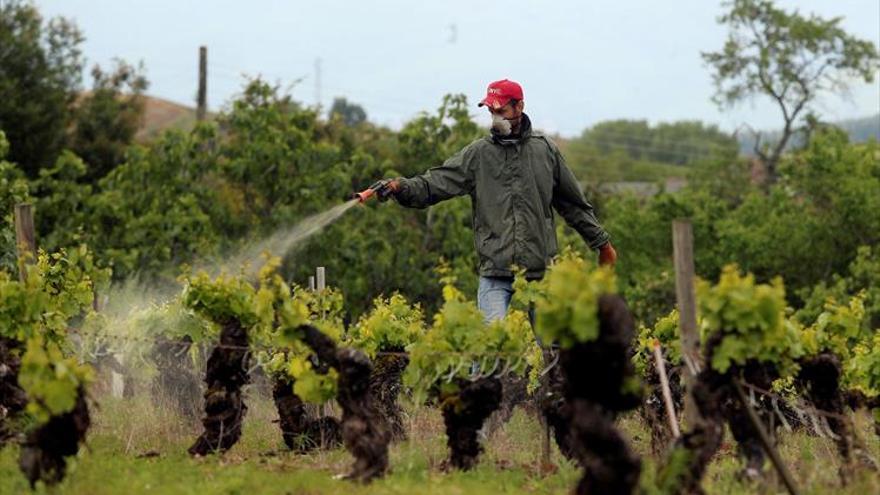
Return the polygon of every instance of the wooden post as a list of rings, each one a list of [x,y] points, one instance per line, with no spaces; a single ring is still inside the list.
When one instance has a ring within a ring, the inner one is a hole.
[[[196,117],[198,121],[204,120],[206,116],[207,108],[207,50],[206,46],[200,46],[199,51],[199,75],[197,101],[197,108]]]
[[[27,203],[20,203],[15,205],[14,210],[14,221],[15,225],[17,254],[19,262],[19,278],[22,283],[26,280],[26,265],[35,262],[37,253],[36,249],[34,221],[32,205]]]
[[[316,287],[318,291],[322,291],[326,288],[325,267],[319,266],[316,270]]]
[[[678,219],[673,221],[673,239],[674,261],[676,280],[676,296],[679,315],[679,322],[682,353],[682,357],[689,372],[684,373],[684,378],[686,393],[684,400],[684,407],[683,416],[688,425],[693,425],[697,414],[691,394],[696,374],[701,369],[699,351],[700,345],[696,317],[696,297],[694,283],[695,271],[693,253],[693,238],[691,221],[687,219]]]
[[[308,280],[309,290],[313,292],[316,290],[315,276],[309,276]]]
[[[674,439],[680,438],[680,433],[674,405],[672,399],[664,362],[662,355],[660,343],[655,339],[653,343],[653,353],[655,360],[656,369],[660,380],[661,390],[667,414],[667,416]]]
[[[320,266],[316,268],[316,289],[320,295],[326,288],[326,274],[325,267]],[[333,414],[332,407],[329,402],[323,405],[323,416],[329,416]],[[322,311],[321,318],[324,319],[326,318],[326,312]],[[323,295],[320,296],[323,298]],[[323,437],[322,440],[323,443]]]

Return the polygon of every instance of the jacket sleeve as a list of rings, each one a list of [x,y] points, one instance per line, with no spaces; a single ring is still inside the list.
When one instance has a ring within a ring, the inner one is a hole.
[[[396,200],[403,206],[415,208],[425,208],[444,200],[471,193],[474,187],[473,172],[470,161],[473,155],[469,151],[470,147],[466,147],[448,159],[441,165],[430,169],[421,175],[410,178],[400,179],[400,189],[395,196]]]
[[[599,223],[595,215],[593,207],[586,199],[574,175],[568,167],[559,150],[554,148],[553,152],[555,156],[555,176],[552,203],[553,208],[562,216],[568,225],[575,229],[592,249],[597,250],[609,241],[610,236]]]

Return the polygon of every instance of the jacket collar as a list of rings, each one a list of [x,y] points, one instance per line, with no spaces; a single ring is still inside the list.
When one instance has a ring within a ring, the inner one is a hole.
[[[527,114],[523,113],[519,131],[518,133],[505,136],[499,135],[494,129],[490,129],[492,142],[504,146],[516,145],[528,139],[532,133],[532,128],[530,120]]]

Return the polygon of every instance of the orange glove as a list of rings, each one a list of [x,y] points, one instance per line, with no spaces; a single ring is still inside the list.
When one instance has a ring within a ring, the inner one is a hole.
[[[599,248],[599,263],[601,267],[607,265],[613,267],[617,260],[617,255],[616,251],[610,242],[608,242]]]

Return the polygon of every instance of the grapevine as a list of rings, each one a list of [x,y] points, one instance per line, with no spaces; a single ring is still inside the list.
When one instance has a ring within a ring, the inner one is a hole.
[[[255,292],[252,286],[242,279],[222,274],[213,280],[204,271],[190,278],[181,299],[185,305],[220,327],[219,344],[212,351],[208,359],[205,377],[203,432],[189,450],[190,455],[202,456],[215,452],[224,452],[237,443],[241,434],[242,423],[247,410],[242,394],[242,387],[249,382],[248,370],[250,357],[248,332],[256,325],[272,315],[255,303]]]
[[[660,344],[664,357],[663,364],[670,389],[673,405],[676,411],[681,411],[683,402],[683,390],[681,382],[681,375],[683,371],[680,338],[678,334],[679,322],[678,310],[672,310],[669,314],[658,319],[653,327],[641,326],[638,333],[636,349],[633,359],[637,372],[642,377],[649,389],[640,412],[651,433],[651,449],[655,456],[661,456],[672,441],[672,433],[667,419],[668,413],[665,409],[659,375],[655,366],[653,350],[655,344]]]
[[[832,299],[826,301],[823,311],[818,315],[813,323],[802,330],[802,341],[806,354],[814,355],[824,352],[830,352],[846,360],[852,355],[854,348],[870,341],[871,332],[867,332],[863,329],[865,321],[864,293],[860,293],[850,299],[847,304],[840,304]]]
[[[402,388],[402,375],[410,361],[406,349],[420,339],[425,332],[424,317],[418,304],[411,306],[403,295],[395,293],[388,299],[380,297],[375,299],[371,311],[360,318],[356,324],[349,328],[346,338],[347,344],[364,352],[373,360],[374,368],[371,377],[371,393],[381,414],[385,417],[391,431],[392,439],[401,440],[406,439],[406,432],[403,424],[402,411],[398,403],[398,396]]]
[[[256,292],[256,302],[264,315],[263,323],[255,329],[255,343],[262,348],[256,355],[264,370],[273,378],[291,383],[295,394],[307,403],[323,404],[336,396],[337,373],[313,358],[312,351],[299,340],[285,338],[283,328],[294,328],[303,323],[311,322],[336,341],[340,340],[343,332],[342,321],[342,295],[331,287],[315,293],[296,286],[290,287],[276,271],[281,260],[273,258],[261,270],[259,288]]]
[[[670,457],[682,462],[669,462],[661,472],[660,481],[677,486],[672,492],[680,493],[696,489],[702,472],[721,442],[723,420],[727,422],[738,443],[738,452],[747,461],[745,474],[750,477],[760,476],[764,460],[763,450],[740,402],[732,394],[733,380],[741,380],[766,390],[773,388],[775,382],[794,383],[818,408],[839,415],[828,420],[838,440],[838,447],[847,465],[851,462],[852,433],[847,423],[836,419],[844,413],[841,389],[841,370],[839,354],[848,357],[858,345],[863,312],[859,298],[855,298],[847,305],[829,304],[814,324],[805,329],[794,318],[786,318],[785,291],[781,279],[776,279],[770,284],[757,284],[752,275],[741,275],[734,265],[723,270],[717,285],[702,281],[698,285],[698,304],[705,334],[704,354],[708,367],[698,374],[693,393],[700,418],[678,442]],[[771,408],[762,395],[759,399],[759,413],[766,418]]]
[[[273,395],[279,415],[283,438],[287,447],[302,452],[317,448],[335,447],[342,441],[339,421],[331,416],[312,418],[306,413],[305,403],[323,404],[338,395],[338,371],[319,359],[302,341],[285,335],[285,329],[291,329],[308,322],[318,326],[336,342],[342,334],[342,295],[331,288],[316,292],[308,291],[296,286],[291,287],[276,273],[280,259],[270,259],[261,272],[259,295],[264,304],[270,305],[275,312],[274,325],[262,326],[257,338],[269,349],[258,351],[257,357],[264,370],[274,382]]]
[[[537,309],[536,330],[542,341],[557,343],[561,348],[570,348],[576,344],[589,342],[599,337],[598,298],[605,294],[612,294],[617,292],[614,272],[607,267],[591,270],[584,259],[569,254],[555,263],[543,281],[536,283],[538,296],[536,300]]]
[[[853,357],[846,363],[845,374],[848,383],[866,398],[873,415],[876,435],[880,436],[880,331],[876,330],[872,340],[858,344],[853,350]]]
[[[237,441],[246,408],[241,397],[240,386],[248,381],[248,371],[251,352],[247,349],[254,348],[257,362],[274,381],[273,393],[281,420],[282,435],[288,447],[298,450],[309,450],[323,439],[331,446],[339,439],[339,426],[333,418],[308,419],[305,414],[304,402],[323,403],[337,395],[337,371],[314,357],[311,350],[297,339],[287,338],[284,329],[294,328],[306,322],[312,322],[337,341],[341,333],[341,295],[331,289],[316,293],[289,287],[277,273],[279,259],[271,259],[261,270],[257,287],[242,277],[221,275],[213,279],[202,273],[189,278],[183,297],[186,305],[221,326],[220,345],[215,348],[208,362],[206,412],[210,401],[218,402],[212,410],[222,409],[224,413],[205,416],[205,433],[190,452],[201,455],[217,449],[226,450]],[[212,379],[212,375],[225,380],[225,384]]]
[[[520,375],[525,372],[529,360],[538,350],[526,314],[518,310],[513,310],[503,319],[485,325],[483,315],[473,302],[468,300],[448,279],[443,287],[444,304],[435,316],[433,324],[423,338],[410,347],[410,363],[403,381],[412,388],[416,401],[421,401],[429,395],[438,393],[453,394],[457,389],[456,381],[488,376],[502,371]]]
[[[378,477],[384,476],[388,468],[388,445],[391,439],[387,423],[379,413],[370,391],[370,381],[373,365],[365,354],[355,349],[337,346],[336,341],[311,324],[302,324],[296,327],[283,327],[283,337],[289,342],[300,341],[311,349],[319,361],[325,364],[338,372],[338,390],[336,398],[343,412],[340,427],[342,439],[346,448],[355,458],[351,471],[346,475],[347,479],[363,482],[369,482]]]
[[[11,417],[0,417],[0,442],[15,434],[13,423],[24,414],[31,418],[31,424],[21,448],[20,467],[32,485],[40,481],[50,484],[59,482],[64,476],[68,457],[76,454],[90,424],[90,418],[84,390],[92,379],[92,369],[69,354],[71,347],[67,339],[67,327],[74,320],[78,320],[90,312],[96,284],[107,280],[108,272],[96,266],[88,249],[83,246],[69,252],[65,250],[50,254],[41,251],[32,265],[25,265],[24,282],[14,281],[7,272],[0,272],[0,356],[4,372],[1,384],[3,413]]]
[[[631,493],[637,485],[641,468],[640,459],[614,424],[617,413],[635,408],[641,401],[640,385],[631,358],[635,334],[635,323],[625,301],[616,294],[616,278],[609,268],[592,269],[582,258],[566,252],[550,267],[543,281],[534,283],[533,292],[537,313],[537,331],[545,345],[559,344],[559,379],[550,388],[557,397],[552,404],[557,409],[546,414],[552,419],[560,449],[568,449],[584,469],[575,493]],[[602,376],[597,382],[583,378]]]
[[[800,368],[793,382],[804,396],[820,409],[835,414],[827,419],[843,464],[839,474],[845,483],[852,479],[857,466],[877,470],[876,464],[861,441],[855,434],[851,422],[844,419],[848,392],[863,393],[872,391],[870,373],[868,346],[872,344],[870,334],[864,331],[865,324],[864,295],[858,294],[850,299],[849,304],[840,304],[832,300],[827,301],[823,312],[818,315],[815,322],[802,331],[802,340],[807,352],[800,362]]]
[[[475,465],[482,448],[477,439],[477,432],[489,415],[497,409],[501,400],[501,383],[497,376],[508,374],[523,375],[532,357],[540,354],[525,313],[514,309],[503,319],[485,325],[483,313],[454,286],[455,278],[445,274],[442,280],[444,304],[434,317],[433,324],[422,339],[411,345],[409,354],[411,362],[404,376],[404,383],[412,388],[415,400],[420,403],[427,397],[438,400],[443,412],[450,452],[447,465],[460,469],[470,469]]]
[[[404,296],[396,293],[389,298],[380,297],[375,299],[371,311],[363,315],[354,326],[350,328],[346,336],[346,342],[361,350],[373,359],[380,351],[390,352],[403,351],[421,338],[425,331],[423,314],[418,304],[410,305]]]
[[[805,353],[800,338],[791,326],[786,324],[785,290],[781,279],[776,279],[770,284],[756,284],[753,275],[740,275],[736,267],[730,264],[723,270],[718,283],[713,285],[701,280],[697,287],[699,311],[703,319],[707,340],[712,341],[711,358],[708,364],[719,373],[725,373],[734,365],[743,365],[749,361],[768,363],[778,367],[781,374],[786,375],[795,367],[795,361]]]
[[[757,284],[752,275],[741,275],[736,267],[731,265],[724,268],[717,284],[700,281],[697,288],[698,306],[705,334],[703,353],[706,366],[696,377],[692,392],[696,408],[699,413],[688,431],[679,438],[659,474],[659,484],[668,493],[687,493],[698,491],[702,475],[721,444],[725,419],[737,441],[738,453],[747,461],[745,475],[752,477],[759,475],[764,461],[763,452],[742,405],[733,395],[733,380],[742,379],[769,389],[780,375],[780,371],[796,369],[795,359],[802,353],[797,335],[785,319],[784,287],[779,279],[770,284]]]
[[[634,361],[637,371],[644,376],[653,366],[653,347],[655,342],[660,344],[663,351],[665,360],[672,366],[679,366],[682,361],[681,346],[679,334],[679,313],[674,308],[670,313],[658,319],[653,326],[640,326],[637,337],[636,353],[634,355]]]

